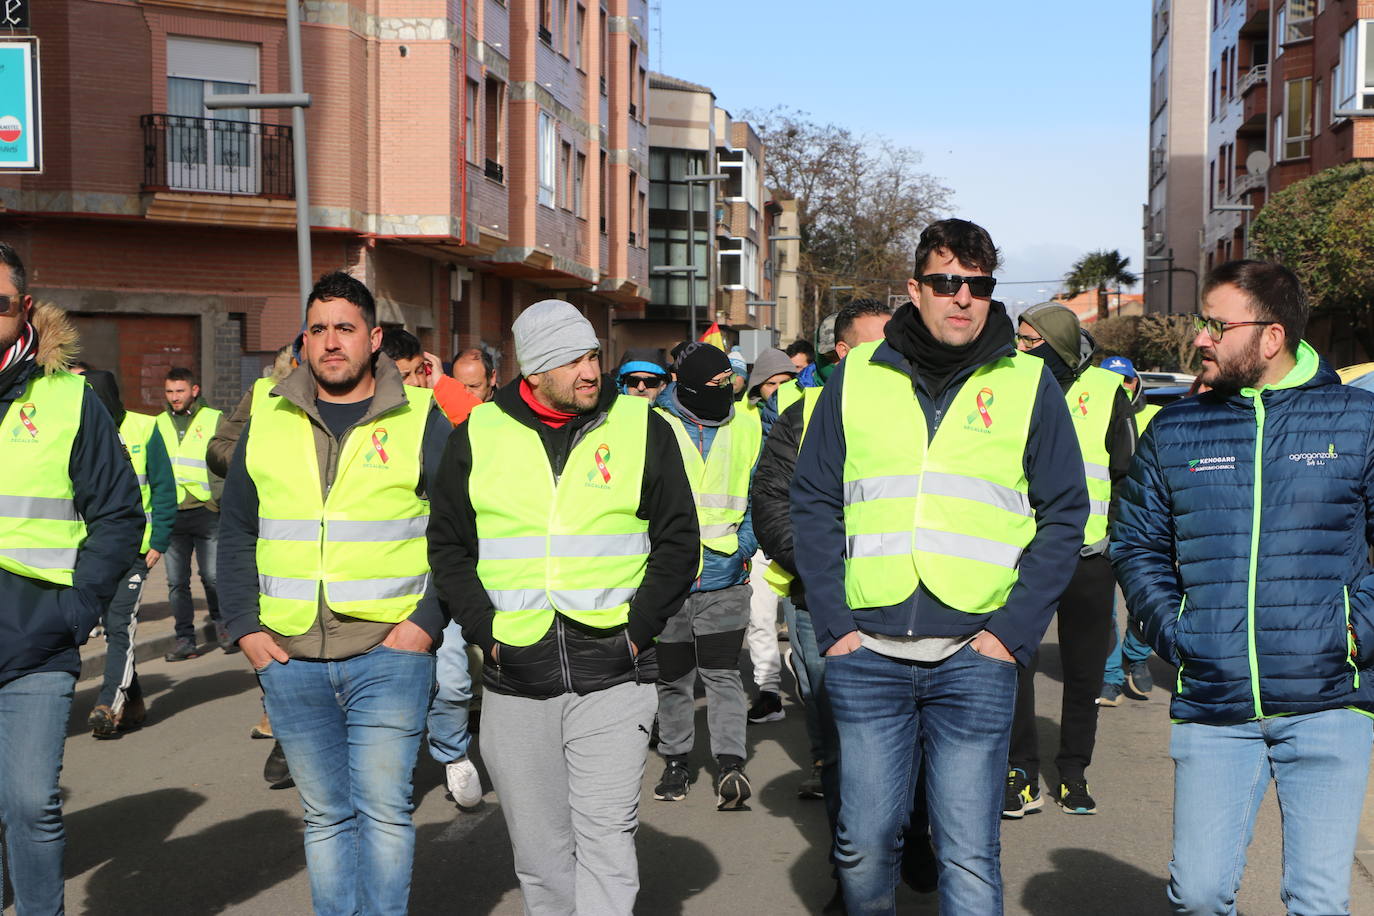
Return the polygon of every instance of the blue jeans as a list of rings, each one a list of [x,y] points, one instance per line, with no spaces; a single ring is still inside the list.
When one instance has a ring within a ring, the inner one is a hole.
[[[171,538],[164,558],[169,589],[169,601],[174,620],[176,637],[195,640],[194,611],[190,584],[192,551],[194,551],[202,584],[205,591],[209,615],[215,622],[220,619],[217,585],[217,553],[219,514],[203,506],[178,511]]]
[[[911,811],[919,771],[924,762],[932,841],[938,855],[941,916],[999,916],[1003,911],[1000,866],[1000,817],[1017,680],[1017,664],[981,656],[967,645],[952,656],[935,664],[907,662],[861,648],[850,654],[827,657],[825,679],[841,745],[840,812],[834,854],[849,914],[894,914],[903,832]]]
[[[405,914],[407,907],[415,843],[412,778],[434,682],[434,655],[380,647],[345,660],[272,662],[258,672],[273,730],[284,751],[303,804],[305,825],[304,844],[315,912],[321,916],[351,916],[355,914]]]
[[[796,607],[790,599],[784,598],[782,602],[800,692],[804,701],[807,731],[810,744],[810,760],[822,762],[822,783],[826,810],[832,837],[838,820],[840,791],[839,778],[839,742],[825,681],[825,660],[818,650],[811,614],[808,610]]]
[[[1117,617],[1115,601],[1112,610],[1112,647],[1109,652],[1104,670],[1104,684],[1114,684],[1118,686],[1125,686],[1125,666],[1141,663],[1148,659],[1152,651],[1149,645],[1142,641],[1131,626],[1128,617],[1124,640],[1119,638],[1116,623]]]
[[[431,756],[438,762],[447,765],[467,756],[471,738],[469,731],[469,709],[472,697],[472,685],[465,642],[460,625],[452,620],[444,629],[442,644],[436,654],[436,673],[437,689],[431,702],[427,717],[428,745]]]
[[[54,914],[63,912],[64,893],[63,860],[66,838],[62,819],[59,779],[75,677],[67,672],[32,672],[0,686],[0,817],[4,824],[9,868],[17,912],[25,914]],[[0,887],[3,883],[3,865],[0,865]]]
[[[1338,709],[1225,726],[1190,723],[1173,724],[1170,751],[1175,763],[1174,840],[1168,896],[1176,914],[1233,914],[1254,822],[1271,777],[1275,781],[1283,832],[1283,867],[1281,898],[1289,914],[1348,914],[1351,873],[1374,736],[1374,726],[1369,718],[1352,710]]]

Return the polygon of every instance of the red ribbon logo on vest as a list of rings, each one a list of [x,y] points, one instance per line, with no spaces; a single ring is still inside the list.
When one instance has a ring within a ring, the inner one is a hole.
[[[972,425],[977,417],[981,417],[984,428],[990,428],[993,422],[989,409],[995,402],[993,391],[987,387],[983,387],[976,396],[977,413],[968,415],[967,424]]]
[[[1087,403],[1090,399],[1090,393],[1085,391],[1085,392],[1080,393],[1076,409],[1085,417],[1088,413]]]
[[[371,443],[376,455],[380,458],[381,462],[385,464],[389,461],[389,456],[384,447],[388,440],[388,434],[385,428],[379,427],[373,431],[371,438]],[[367,454],[367,460],[371,461],[372,455]]]
[[[598,472],[604,483],[609,484],[611,480],[611,473],[606,465],[611,456],[611,451],[606,443],[602,443],[596,449],[594,455],[596,470],[588,473],[588,482],[595,482]]]
[[[26,403],[20,407],[19,413],[19,417],[23,425],[27,430],[32,438],[36,438],[38,434],[38,430],[32,419],[36,412],[36,406],[32,403]]]

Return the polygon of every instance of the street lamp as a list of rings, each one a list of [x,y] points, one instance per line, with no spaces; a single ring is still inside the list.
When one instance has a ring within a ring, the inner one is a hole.
[[[1168,279],[1167,315],[1173,316],[1173,274],[1181,272],[1191,274],[1194,282],[1194,303],[1197,299],[1199,294],[1199,279],[1197,271],[1192,269],[1175,267],[1173,250],[1171,246],[1166,255],[1146,255],[1144,261],[1165,261],[1169,264],[1167,268],[1152,271],[1148,270],[1142,272],[1142,276],[1152,273],[1166,272]]]
[[[688,185],[689,225],[688,266],[695,267],[695,198],[693,185],[697,183],[707,183],[723,181],[731,177],[723,173],[712,173],[708,174],[689,174],[680,180]],[[697,340],[696,305],[696,278],[695,274],[690,281],[689,312],[689,340]]]
[[[776,299],[778,295],[776,286],[778,281],[776,274],[781,272],[782,268],[776,266],[778,262],[777,251],[777,243],[787,241],[802,241],[802,236],[795,234],[773,234],[766,237],[769,244],[769,262],[775,265],[774,287],[773,291]],[[775,326],[778,322],[777,309],[775,303],[772,318]],[[786,269],[790,272],[796,273],[796,267]],[[774,328],[780,332],[780,328]]]

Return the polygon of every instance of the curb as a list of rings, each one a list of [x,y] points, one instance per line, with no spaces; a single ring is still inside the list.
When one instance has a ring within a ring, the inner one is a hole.
[[[176,637],[173,631],[141,639],[135,638],[133,650],[136,665],[152,660],[159,660],[174,647]],[[97,652],[83,653],[81,668],[78,681],[101,678],[104,674],[107,653],[103,648]],[[207,622],[200,625],[197,629],[198,642],[203,645],[207,643],[214,645],[215,633],[213,625]]]

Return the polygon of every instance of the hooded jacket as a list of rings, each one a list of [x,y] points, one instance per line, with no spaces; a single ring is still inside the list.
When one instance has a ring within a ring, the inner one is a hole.
[[[1299,714],[1344,707],[1374,710],[1374,588],[1368,549],[1374,541],[1374,394],[1342,385],[1336,373],[1303,341],[1295,367],[1277,384],[1228,396],[1213,391],[1167,405],[1147,427],[1123,494],[1120,512],[1112,532],[1111,558],[1131,613],[1156,653],[1179,668],[1171,716],[1182,721],[1228,725],[1281,714]]]
[[[493,658],[493,607],[476,569],[479,556],[476,514],[469,495],[472,454],[468,423],[459,424],[448,439],[433,492],[429,535],[431,564],[438,587],[468,641],[485,652],[484,687],[499,693],[539,699],[570,693],[585,694],[628,682],[652,683],[658,675],[654,641],[684,602],[697,567],[700,539],[693,498],[673,431],[662,417],[649,413],[646,460],[638,517],[649,522],[650,551],[646,573],[630,605],[628,625],[607,631],[585,627],[561,616],[542,638],[528,647],[501,645],[498,658]],[[567,458],[580,439],[604,421],[618,393],[604,378],[599,402],[592,412],[575,417],[556,430],[539,420],[520,394],[520,384],[509,384],[497,390],[493,405],[538,434],[555,477],[562,475]],[[627,641],[639,649],[637,657],[630,652]]]
[[[0,570],[0,589],[6,597],[0,612],[0,685],[35,672],[59,671],[78,676],[81,667],[79,649],[99,620],[140,549],[145,520],[138,485],[112,419],[94,392],[88,388],[82,401],[78,427],[67,469],[73,484],[75,507],[85,521],[88,533],[78,552],[71,587],[65,587]],[[35,373],[51,374],[68,371],[75,354],[78,336],[60,309],[43,303],[35,308],[31,319],[37,335],[35,360],[26,364],[12,384],[0,394],[0,416],[7,412]]]
[[[335,613],[328,605],[321,588],[317,616],[306,633],[289,637],[264,629],[259,622],[259,585],[256,554],[259,500],[256,485],[246,469],[244,444],[252,432],[252,418],[245,423],[231,459],[221,510],[218,557],[218,587],[224,623],[234,642],[252,632],[268,632],[292,658],[344,659],[372,650],[384,640],[395,624],[365,620]],[[335,438],[316,408],[317,384],[308,364],[301,364],[271,390],[269,397],[284,397],[301,409],[310,420],[323,497],[335,480],[342,441]],[[408,403],[399,371],[391,358],[379,353],[374,370],[376,385],[371,405],[350,430],[373,422],[377,417]],[[422,468],[418,495],[427,499],[451,425],[436,406],[426,419],[421,448]],[[446,620],[431,578],[424,595],[408,619],[419,626],[438,644]]]

